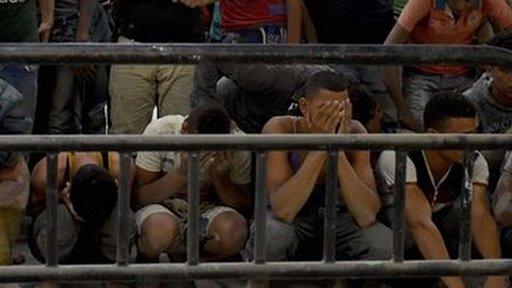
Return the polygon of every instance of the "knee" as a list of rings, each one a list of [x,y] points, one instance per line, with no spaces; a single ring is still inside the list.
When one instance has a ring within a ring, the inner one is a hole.
[[[170,215],[162,214],[156,214],[148,217],[142,224],[139,239],[139,247],[141,254],[149,258],[158,258],[160,254],[165,252],[170,248],[179,231],[179,225]]]
[[[245,218],[241,215],[235,212],[229,211],[231,212],[225,212],[215,217],[209,229],[208,233],[211,238],[218,241],[218,243],[221,247],[219,252],[224,256],[232,256],[241,251],[245,244],[247,236],[247,224]]]
[[[284,261],[290,258],[297,248],[298,243],[294,228],[291,224],[278,220],[271,215],[267,215],[266,219],[265,238],[265,242],[266,256],[267,260],[272,261]]]
[[[364,242],[367,246],[365,250],[367,251],[363,257],[364,259],[369,260],[389,260],[392,256],[393,239],[393,235],[392,231],[381,223],[377,223],[372,226],[364,230]]]
[[[0,228],[0,232],[5,235],[0,235],[0,266],[6,265],[10,265],[11,263],[12,258],[11,253],[11,247],[9,242],[6,236],[7,233],[3,233],[7,231],[1,231],[1,229]]]

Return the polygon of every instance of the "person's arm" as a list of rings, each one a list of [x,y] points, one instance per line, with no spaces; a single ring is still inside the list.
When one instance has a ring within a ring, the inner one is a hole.
[[[119,182],[121,181],[120,158],[120,154],[116,152],[110,152],[109,155],[110,159],[109,160],[113,163],[110,163],[110,167],[112,167],[112,168],[110,172],[113,177]],[[134,162],[130,160],[128,177],[128,187],[129,191],[133,193],[133,183],[135,172],[135,167],[133,163]]]
[[[383,79],[391,99],[395,105],[397,113],[397,120],[400,121],[406,125],[406,127],[418,132],[422,130],[419,119],[413,119],[408,110],[405,104],[403,91],[402,72],[402,66],[384,66],[383,71]],[[393,28],[385,42],[384,45],[405,44],[409,39],[409,32],[399,24],[397,22]]]
[[[86,42],[90,41],[90,31],[93,14],[94,2],[95,0],[80,0],[78,4],[79,4],[79,18],[76,38],[77,42]]]
[[[339,154],[338,167],[338,175],[340,182],[341,197],[350,212],[354,217],[357,224],[361,227],[367,227],[371,225],[375,222],[377,214],[381,206],[380,200],[376,190],[375,181],[370,161],[370,155],[369,151],[355,151],[350,154],[351,162],[344,151]],[[364,127],[358,122],[353,121],[354,125],[361,126],[357,128],[360,131],[365,131]]]
[[[39,0],[40,7],[41,11],[41,15],[42,21],[38,29],[38,32],[40,36],[42,42],[48,42],[50,37],[50,33],[53,26],[54,20],[54,0]]]
[[[142,205],[147,205],[160,202],[173,197],[178,194],[186,194],[187,186],[187,170],[179,167],[170,171],[165,174],[158,172],[154,172],[148,171],[136,165],[135,172],[135,189],[134,193],[138,203]]]
[[[32,216],[37,214],[45,209],[46,205],[46,198],[47,176],[47,158],[45,157],[38,162],[34,167],[32,171],[31,177],[30,192],[29,199],[27,207],[27,214]],[[63,183],[66,166],[67,153],[59,153],[57,161],[58,161],[57,168],[57,186],[59,186]]]
[[[286,0],[287,22],[287,43],[295,44],[300,43],[302,33],[302,29],[303,7],[302,0]]]
[[[316,29],[312,20],[309,12],[303,1],[301,1],[303,14],[302,20],[303,22],[303,33],[305,38],[308,43],[318,43],[318,37],[317,39]]]
[[[405,214],[408,226],[415,241],[424,258],[428,260],[433,259],[450,259],[449,253],[439,230],[432,220],[432,210],[427,200],[418,186],[412,183],[406,185]],[[465,287],[461,277],[442,277],[442,280],[448,288],[460,288]]]
[[[493,211],[497,221],[502,227],[512,227],[512,173],[506,170],[505,170],[501,176],[497,185],[496,188],[493,199]]]
[[[274,217],[282,221],[291,223],[310,197],[321,171],[325,164],[326,158],[326,153],[322,151],[313,151],[309,152],[299,170],[294,174],[288,160],[288,151],[269,151],[267,157],[267,180],[266,185],[269,196],[269,200]],[[278,134],[284,132],[283,125],[277,120],[280,118],[274,118],[267,123],[263,130],[263,134]]]
[[[410,39],[410,34],[414,29],[419,21],[420,21],[429,15],[433,5],[433,0],[410,0],[404,8],[397,22],[385,41],[384,45],[406,44]],[[402,78],[402,67],[396,65],[394,66],[384,66],[383,71],[383,79],[386,87],[392,100],[395,105],[397,112],[397,119],[407,126],[407,128],[417,131],[421,131],[422,127],[420,119],[416,119],[412,117],[407,108],[404,101]]]
[[[233,183],[228,175],[222,175],[220,176],[212,177],[212,182],[214,186],[221,203],[227,206],[234,208],[235,210],[243,212],[248,210],[251,204],[250,185],[238,185]]]
[[[27,166],[24,160],[20,158],[13,168],[0,169],[0,207],[3,208],[14,209],[20,211],[25,210],[27,204],[29,189],[30,174]]]
[[[487,186],[474,183],[473,188],[473,197],[471,211],[471,219],[472,223],[471,230],[474,241],[477,248],[484,259],[497,259],[501,258],[501,252],[498,227],[490,212],[490,207],[486,193]],[[488,278],[484,287],[488,288],[495,287],[506,288],[508,284],[507,282],[507,278],[502,276],[489,277]]]

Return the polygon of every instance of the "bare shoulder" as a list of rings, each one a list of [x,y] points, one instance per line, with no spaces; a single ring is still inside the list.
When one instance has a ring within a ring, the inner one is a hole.
[[[265,125],[262,131],[262,134],[289,134],[293,132],[292,121],[296,121],[295,120],[293,116],[277,116],[272,118],[265,124]]]
[[[350,133],[353,134],[368,134],[368,132],[364,126],[359,121],[355,120],[351,120],[350,127]]]

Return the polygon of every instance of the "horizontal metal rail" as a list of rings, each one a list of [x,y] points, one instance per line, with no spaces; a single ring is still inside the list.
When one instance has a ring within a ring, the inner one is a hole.
[[[93,136],[89,135],[71,136],[34,135],[30,136],[0,136],[0,150],[8,151],[47,152],[70,151],[171,151],[186,150],[190,151],[211,150],[243,150],[252,151],[300,149],[307,150],[315,149],[320,150],[344,149],[351,150],[395,150],[400,148],[412,150],[417,149],[474,149],[478,150],[495,149],[512,149],[512,134],[481,134],[477,135],[459,134],[370,134],[348,135],[291,135],[185,135],[163,136],[117,135]]]
[[[469,66],[487,65],[512,66],[512,52],[505,49],[488,46],[464,45],[330,45],[275,45],[241,44],[237,45],[213,44],[83,44],[72,43],[68,44],[0,44],[0,63],[52,64],[109,63],[140,64],[162,64],[167,63],[194,64],[204,60],[245,63],[300,64],[327,64],[331,63],[342,64],[367,64],[371,65],[386,64],[463,64]]]
[[[398,277],[462,275],[473,276],[496,275],[512,275],[512,260],[476,260],[468,261],[447,260],[443,261],[408,261],[400,263],[388,261],[353,261],[329,263],[319,262],[276,262],[263,265],[248,263],[213,263],[196,265],[176,264],[134,264],[129,266],[103,265],[78,265],[60,266],[56,268],[41,266],[13,266],[0,268],[0,280],[7,282],[68,281],[162,281],[193,279],[220,279],[233,278],[242,279],[255,278],[278,279],[292,278],[296,279],[329,278],[393,278]]]
[[[55,246],[49,244],[49,250],[53,255],[45,266],[0,267],[0,283],[11,282],[63,281],[104,281],[111,280],[134,281],[151,281],[208,278],[278,279],[289,278],[349,278],[353,277],[366,278],[459,275],[512,275],[512,260],[460,261],[456,260],[434,261],[403,261],[403,239],[404,235],[403,208],[405,197],[403,191],[397,190],[398,215],[402,222],[395,228],[393,261],[359,261],[335,262],[334,237],[325,238],[324,262],[311,262],[265,263],[265,196],[264,188],[266,163],[265,151],[280,149],[330,150],[330,167],[335,167],[336,151],[351,149],[393,149],[401,151],[398,156],[399,170],[405,162],[405,151],[415,149],[445,148],[474,149],[512,148],[512,135],[441,135],[416,134],[368,135],[209,135],[185,135],[150,137],[138,135],[98,136],[49,136],[45,135],[23,136],[0,136],[0,150],[50,152],[52,164],[48,171],[48,183],[53,183],[55,176],[55,151],[122,151],[121,172],[122,194],[119,200],[119,224],[128,216],[129,202],[128,180],[129,156],[128,152],[148,150],[162,151],[167,150],[182,150],[193,151],[190,156],[189,176],[191,180],[189,184],[189,206],[190,218],[188,222],[188,262],[184,264],[160,264],[128,265],[128,243],[126,226],[121,224],[117,231],[118,237],[117,265],[98,265],[58,266]],[[257,178],[256,231],[261,234],[256,236],[255,263],[199,263],[198,234],[197,220],[199,205],[197,152],[204,150],[224,150],[222,149],[259,151],[256,164]],[[326,205],[326,227],[332,229],[335,218],[335,205]],[[48,197],[49,211],[57,211],[57,198]],[[55,216],[48,224],[49,231],[56,231],[57,224]],[[404,183],[405,173],[396,173],[396,183]],[[332,204],[333,193],[326,193],[327,204]],[[54,184],[48,190],[50,197],[55,191]],[[334,191],[331,182],[327,190]]]

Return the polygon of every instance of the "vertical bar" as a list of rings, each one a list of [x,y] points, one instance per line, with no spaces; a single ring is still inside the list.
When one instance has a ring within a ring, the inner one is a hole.
[[[406,158],[407,152],[403,150],[396,150],[395,169],[395,187],[394,214],[393,241],[393,262],[403,262],[404,260],[405,227],[405,217],[404,213],[405,207],[405,190],[406,168]]]
[[[335,247],[336,241],[336,216],[337,196],[336,194],[338,153],[335,151],[328,151],[328,159],[326,173],[326,184],[324,220],[324,262],[329,263],[334,263],[336,258],[336,251]]]
[[[467,261],[471,260],[471,212],[472,190],[472,174],[474,163],[475,155],[475,151],[467,151],[464,161],[464,174],[462,178],[462,189],[460,199],[459,232],[459,260],[463,261]]]
[[[57,177],[57,167],[58,153],[49,153],[47,156],[47,177],[46,200],[46,205],[48,210],[47,235],[47,249],[48,253],[46,261],[47,266],[51,267],[55,267],[58,265],[57,242],[57,232],[58,210],[57,208],[58,204]]]
[[[255,209],[255,231],[254,262],[257,264],[264,264],[265,260],[266,250],[265,252],[266,240],[265,230],[266,224],[266,188],[265,184],[266,180],[266,153],[258,152],[256,156],[256,166]]]
[[[117,265],[122,266],[127,266],[129,263],[130,253],[129,248],[129,240],[128,221],[130,209],[130,193],[131,195],[130,186],[130,167],[132,159],[130,153],[120,153],[120,169],[121,175],[117,206],[118,213],[117,226]]]
[[[199,186],[198,181],[199,179],[198,152],[190,152],[188,162],[188,202],[189,210],[188,208],[187,247],[187,261],[188,265],[199,265]]]

